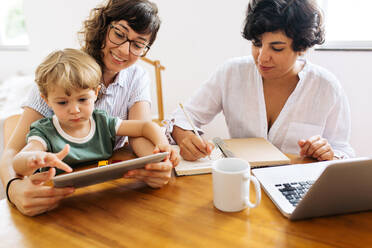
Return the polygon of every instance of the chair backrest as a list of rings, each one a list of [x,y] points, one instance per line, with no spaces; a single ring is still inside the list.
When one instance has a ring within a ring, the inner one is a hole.
[[[164,120],[164,109],[163,104],[162,87],[161,74],[161,70],[165,70],[165,67],[161,65],[159,60],[151,60],[145,57],[140,58],[145,62],[150,64],[154,66],[155,68],[156,89],[157,98],[158,116],[159,117],[152,120],[156,122],[161,125],[161,121]]]

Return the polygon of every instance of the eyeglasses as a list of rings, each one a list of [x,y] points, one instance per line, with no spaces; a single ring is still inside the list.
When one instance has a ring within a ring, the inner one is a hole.
[[[147,44],[139,42],[140,41],[129,40],[127,34],[122,31],[117,27],[113,26],[115,25],[110,24],[108,36],[109,40],[114,44],[119,46],[127,42],[129,42],[129,50],[133,55],[142,57],[146,55],[146,54],[150,48]]]

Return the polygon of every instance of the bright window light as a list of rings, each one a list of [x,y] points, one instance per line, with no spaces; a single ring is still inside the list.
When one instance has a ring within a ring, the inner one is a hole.
[[[0,49],[24,48],[28,46],[29,42],[23,10],[23,0],[1,0],[0,7]]]
[[[371,12],[372,6],[372,1],[368,0],[318,0],[318,2],[322,8],[325,15],[326,43],[319,48],[324,49],[338,49],[345,50],[349,49],[356,50],[372,50],[372,33],[370,30],[370,26],[372,23],[372,16]]]

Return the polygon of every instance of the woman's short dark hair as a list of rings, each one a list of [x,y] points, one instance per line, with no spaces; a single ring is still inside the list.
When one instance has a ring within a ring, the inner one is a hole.
[[[147,0],[108,0],[107,3],[92,10],[88,19],[84,21],[83,28],[79,33],[82,44],[82,49],[96,59],[102,69],[104,67],[102,49],[105,44],[106,35],[111,22],[116,21],[125,20],[134,31],[140,34],[151,34],[148,46],[151,46],[155,40],[161,23],[158,13],[158,8],[155,4]]]
[[[322,44],[324,41],[324,30],[321,11],[318,7],[315,0],[251,0],[248,6],[243,32],[243,37],[248,40],[256,42],[260,40],[260,37],[263,33],[268,32],[283,31],[287,36],[293,40],[292,47],[294,51],[303,51],[317,44]]]

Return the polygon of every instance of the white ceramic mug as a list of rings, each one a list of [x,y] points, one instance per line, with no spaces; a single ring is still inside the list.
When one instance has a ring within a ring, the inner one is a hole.
[[[237,158],[223,158],[213,162],[212,170],[214,202],[215,207],[221,211],[232,212],[240,211],[248,207],[250,208],[254,208],[258,206],[261,200],[261,193],[259,181],[250,173],[250,164],[245,160]],[[249,192],[250,181],[252,181],[255,187],[256,201],[254,204],[249,201]]]

